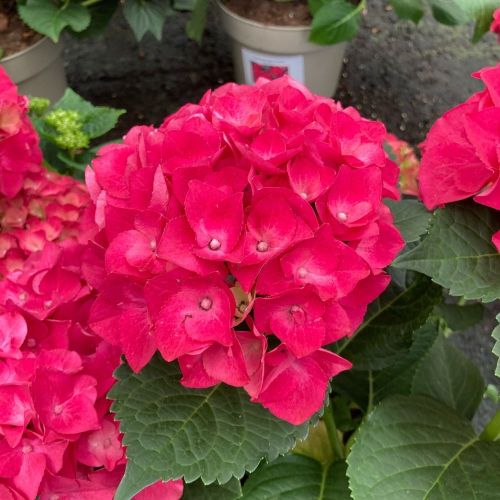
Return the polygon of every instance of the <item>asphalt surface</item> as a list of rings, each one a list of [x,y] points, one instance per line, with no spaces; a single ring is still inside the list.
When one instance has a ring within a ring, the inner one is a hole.
[[[490,34],[474,46],[470,41],[472,27],[451,28],[439,25],[427,17],[418,26],[397,20],[393,13],[385,9],[383,0],[371,0],[367,14],[363,19],[359,35],[349,46],[339,88],[335,97],[345,105],[355,105],[365,116],[383,121],[389,130],[413,144],[418,144],[437,117],[481,88],[481,83],[469,76],[483,66],[496,64],[500,58],[500,47]],[[185,103],[198,100],[208,88],[212,88],[232,79],[232,65],[228,40],[215,17],[211,15],[202,45],[188,40],[184,32],[185,15],[177,15],[168,20],[161,43],[149,36],[137,44],[123,19],[116,17],[104,36],[84,41],[66,38],[65,57],[70,85],[79,93],[96,104],[126,108],[128,112],[120,121],[117,133],[121,135],[135,123],[159,124],[165,116]],[[494,314],[500,308],[490,305],[482,323],[472,330],[454,335],[454,342],[474,360],[489,383],[500,386],[499,381],[493,374],[496,360],[491,353],[492,343],[491,332],[495,324]],[[475,420],[476,426],[481,426],[495,409],[493,404],[484,402]]]

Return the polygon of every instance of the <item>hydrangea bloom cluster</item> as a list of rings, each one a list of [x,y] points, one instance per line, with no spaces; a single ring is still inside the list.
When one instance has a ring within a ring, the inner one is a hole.
[[[65,150],[78,150],[88,148],[90,139],[88,135],[84,133],[81,114],[74,110],[60,109],[56,109],[47,114],[45,121],[49,126],[53,127],[56,132],[54,139],[56,145]]]
[[[21,187],[7,196],[0,196],[0,266],[2,278],[0,285],[0,499],[27,500],[56,498],[111,500],[124,472],[125,458],[118,426],[114,421],[106,395],[113,382],[112,373],[120,361],[120,350],[90,332],[88,325],[88,314],[95,297],[90,285],[96,277],[91,258],[86,262],[87,241],[96,231],[86,188],[72,179],[44,171],[39,165],[33,165],[24,173]],[[136,498],[157,498],[178,499],[182,492],[182,481],[170,483],[156,483]],[[14,147],[7,152],[22,163],[25,157],[40,158],[36,137],[23,144],[19,151]],[[18,103],[15,87],[7,80],[5,93]],[[10,176],[1,170],[0,178],[9,181]],[[28,122],[23,122],[21,129],[31,130]]]
[[[11,82],[4,69],[0,65],[0,196],[13,197],[21,190],[25,176],[29,172],[38,170],[42,159],[38,144],[38,137],[27,116],[28,102],[27,98],[18,95],[16,88]]]
[[[253,401],[269,409],[273,414],[294,424],[302,423],[323,405],[329,379],[352,365],[323,347],[353,333],[361,322],[367,306],[386,286],[390,279],[383,271],[404,245],[382,197],[398,198],[398,169],[382,149],[386,133],[382,124],[364,119],[354,110],[314,95],[287,76],[273,81],[260,80],[255,87],[228,84],[206,94],[199,104],[188,104],[166,119],[159,128],[140,126],[132,129],[121,144],[104,146],[86,173],[87,186],[94,201],[99,234],[92,249],[96,264],[100,259],[105,269],[96,286],[100,293],[89,314],[92,330],[121,350],[134,371],[141,371],[157,350],[167,362],[179,361],[183,386],[199,388],[212,386],[221,382],[246,389]]]
[[[419,197],[419,192],[417,180],[420,164],[420,162],[416,155],[415,150],[405,141],[400,139],[392,134],[387,134],[386,142],[394,154],[396,164],[400,167],[400,190],[402,194]]]
[[[482,80],[487,88],[475,94],[466,101],[447,112],[433,125],[423,145],[423,154],[419,178],[421,196],[427,208],[432,209],[440,205],[473,197],[473,201],[500,211],[500,159],[498,146],[500,138],[500,65],[482,69],[473,76]],[[500,233],[493,235],[493,241],[500,250]]]
[[[92,214],[86,208],[89,204],[89,197],[84,185],[64,176],[40,168],[37,172],[29,173],[23,183],[22,190],[15,196],[11,198],[4,197],[0,199],[0,276],[4,276],[13,271],[24,268],[24,263],[32,253],[43,250],[49,242],[58,243],[63,246],[75,241],[83,244],[87,242],[94,228]]]

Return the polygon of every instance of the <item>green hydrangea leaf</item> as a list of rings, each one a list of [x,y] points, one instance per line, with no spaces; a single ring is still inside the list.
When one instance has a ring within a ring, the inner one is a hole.
[[[204,485],[201,480],[189,484],[185,484],[183,493],[182,500],[236,500],[242,497],[242,491],[240,481],[234,478],[225,484],[221,485],[215,483],[210,485]]]
[[[123,6],[123,13],[133,32],[139,42],[147,32],[151,32],[158,40],[161,40],[164,23],[167,16],[172,13],[169,0],[125,0]]]
[[[93,37],[101,35],[105,30],[109,24],[120,3],[119,0],[100,0],[99,2],[88,7],[89,12],[91,16],[91,21],[88,27],[84,30],[75,34],[78,38],[83,37]]]
[[[426,210],[424,206],[420,201],[412,199],[404,199],[400,201],[385,200],[385,204],[389,207],[394,218],[394,223],[401,233],[406,243],[412,243],[419,240],[422,235],[427,231],[432,214]]]
[[[466,2],[470,2],[470,0],[429,0],[434,18],[439,22],[446,25],[453,26],[466,23],[471,20],[471,16],[469,10],[465,4]]]
[[[54,105],[54,109],[60,109],[77,111],[81,115],[83,124],[83,131],[90,139],[94,139],[105,134],[114,128],[120,116],[126,112],[124,109],[119,109],[102,106],[95,106],[84,99],[71,89],[67,89],[61,99]]]
[[[364,322],[353,336],[338,347],[337,352],[354,363],[354,370],[379,370],[391,365],[404,353],[410,348],[412,341],[412,333],[426,322],[435,305],[442,300],[442,292],[440,287],[432,283],[430,279],[422,275],[417,275],[412,278],[407,287],[403,288],[393,282],[389,287],[369,308]]]
[[[482,399],[485,388],[485,382],[478,368],[460,351],[440,334],[432,348],[420,363],[413,379],[412,388],[412,393],[430,396],[444,403],[461,415],[469,419],[473,417]]]
[[[389,4],[393,7],[395,11],[399,18],[410,20],[417,24],[421,19],[425,13],[423,1],[421,0],[389,0]]]
[[[191,16],[186,26],[186,31],[188,36],[192,39],[200,43],[204,32],[209,4],[209,0],[196,0],[192,12]]]
[[[66,27],[76,32],[80,32],[86,29],[91,23],[91,16],[87,8],[83,7],[80,3],[73,1],[66,2],[60,6],[51,1],[43,0],[28,0],[24,3],[18,5],[18,12],[23,21],[34,30],[50,38],[55,42],[58,41],[61,33]]]
[[[99,106],[94,108],[92,112],[85,116],[83,126],[84,132],[92,139],[100,137],[113,129],[116,125],[120,116],[125,113],[125,110]]]
[[[77,111],[83,115],[92,112],[94,106],[90,102],[85,100],[74,91],[68,87],[65,92],[61,99],[54,104],[54,109],[65,109]]]
[[[357,34],[361,12],[364,6],[364,1],[356,5],[346,0],[331,0],[326,2],[320,7],[315,5],[313,19],[311,29],[310,40],[315,43],[325,45],[334,44],[350,40]]]
[[[278,499],[297,500],[350,500],[351,498],[348,487],[345,462],[337,462],[323,466],[318,462],[308,457],[289,455],[278,459],[268,464],[262,464],[246,481],[243,488],[243,500],[274,500]]]
[[[483,320],[484,312],[484,307],[481,303],[467,304],[462,305],[442,303],[436,306],[436,313],[443,318],[450,329],[455,332],[465,330],[472,327]]]
[[[433,281],[449,289],[451,295],[463,297],[467,299],[480,299],[486,303],[500,297],[500,254],[491,243],[491,237],[500,227],[500,212],[488,208],[472,202],[467,201],[450,205],[436,211],[431,221],[428,235],[417,247],[406,253],[399,256],[394,263],[394,267],[414,270],[430,276]]]
[[[126,473],[116,495],[116,500],[128,499],[149,484],[160,479],[166,480],[184,477],[187,483],[200,479],[206,484],[217,482],[224,484],[233,477],[240,478],[248,471],[253,471],[263,458],[271,461],[292,448],[298,439],[305,438],[310,423],[294,426],[275,417],[260,405],[251,403],[245,391],[222,384],[208,389],[186,389],[180,383],[181,374],[176,364],[167,363],[157,356],[138,374],[134,374],[126,365],[120,366],[115,375],[118,380],[108,396],[115,401],[112,408],[120,422],[120,427],[124,435],[123,443],[127,448],[128,463]]]
[[[348,459],[349,486],[354,500],[457,500],[466,499],[497,500],[500,489],[500,442],[488,442],[480,441],[469,422],[441,403],[424,396],[394,396],[383,401],[373,412],[360,428]]]
[[[475,26],[472,41],[477,42],[488,31],[492,21],[493,13],[496,9],[500,7],[500,0],[433,0],[433,6],[438,8],[441,7],[444,11],[446,16],[452,19],[451,24],[458,24],[471,21],[475,21]]]
[[[492,22],[493,14],[496,9],[500,7],[500,0],[476,0],[469,5],[474,9],[473,14],[476,21],[472,41],[475,43],[479,41],[485,33],[489,32],[490,26]]]
[[[367,410],[370,398],[373,405],[378,403],[388,396],[397,394],[410,395],[415,374],[422,360],[431,350],[438,337],[438,330],[436,322],[430,321],[412,334],[413,340],[408,352],[400,354],[393,364],[382,370],[374,371],[351,370],[340,374],[332,380],[332,388],[351,399],[365,411]]]

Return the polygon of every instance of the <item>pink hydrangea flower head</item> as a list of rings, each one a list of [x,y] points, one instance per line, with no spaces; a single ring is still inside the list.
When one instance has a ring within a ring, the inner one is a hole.
[[[500,159],[498,145],[500,134],[500,65],[479,70],[474,76],[482,80],[486,89],[475,94],[464,103],[460,104],[443,115],[432,127],[423,145],[423,154],[419,177],[419,186],[422,199],[427,208],[432,209],[445,204],[473,197],[475,202],[500,211]]]
[[[221,382],[246,389],[252,400],[264,405],[275,415],[295,424],[305,421],[322,406],[330,377],[349,367],[349,362],[321,348],[355,332],[368,306],[387,286],[388,278],[384,271],[404,244],[383,201],[384,197],[398,198],[398,169],[383,150],[386,132],[382,124],[364,119],[353,109],[315,95],[287,76],[273,81],[260,79],[255,86],[228,84],[205,94],[199,104],[188,104],[169,117],[158,127],[133,127],[122,143],[104,147],[87,171],[86,178],[100,232],[94,238],[85,271],[99,293],[90,310],[89,323],[92,331],[121,351],[134,372],[141,371],[157,350],[166,362],[179,361],[183,385],[194,388],[209,387]],[[268,343],[277,347],[269,352]]]
[[[10,198],[15,196],[21,189],[25,176],[30,172],[40,171],[41,153],[38,145],[39,140],[27,116],[28,107],[26,98],[19,95],[15,86],[8,76],[4,69],[0,66],[0,194]]]
[[[112,499],[124,473],[125,451],[106,396],[114,381],[112,374],[120,362],[120,354],[124,352],[132,365],[139,369],[144,365],[145,343],[137,353],[137,328],[142,318],[148,326],[146,302],[139,293],[123,275],[106,276],[103,240],[91,216],[96,212],[89,204],[90,197],[83,185],[67,177],[39,169],[24,175],[19,192],[12,196],[0,195],[0,224],[2,233],[0,259],[0,338],[0,497],[33,500],[37,498],[101,498]],[[149,220],[157,220],[167,194],[162,173],[161,178],[150,176],[142,183],[136,179],[130,192],[136,206],[147,211],[137,213],[134,229],[140,234],[147,233]],[[154,486],[171,499],[178,499],[182,492],[182,481]],[[111,298],[101,295],[96,306],[92,287],[107,282]],[[127,314],[121,317],[123,325],[133,323],[135,337],[130,336],[131,328],[121,331],[113,324],[118,310]],[[93,333],[88,323],[89,313],[94,310],[98,313],[94,328],[107,333],[107,340]],[[118,306],[116,290],[120,291],[127,307]],[[140,195],[143,185],[159,194]],[[121,278],[128,287],[116,288]],[[140,158],[155,154],[147,150]],[[90,237],[97,240],[87,247]],[[115,328],[106,331],[105,325]]]

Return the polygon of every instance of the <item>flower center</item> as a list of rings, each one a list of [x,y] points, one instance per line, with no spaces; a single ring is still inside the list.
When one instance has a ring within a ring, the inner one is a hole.
[[[106,438],[103,442],[103,448],[106,449],[110,447],[112,443],[110,438]]]
[[[307,276],[307,270],[303,267],[299,267],[297,271],[298,277],[303,279],[304,278]]]
[[[151,240],[150,243],[150,247],[152,251],[156,250],[157,245],[155,240]]]
[[[304,199],[305,200],[309,199],[308,198],[308,194],[306,192],[302,192],[301,194],[300,192],[300,197]]]
[[[256,247],[256,248],[258,252],[264,252],[268,251],[269,247],[268,243],[264,241],[259,241]]]
[[[25,453],[31,453],[33,451],[33,447],[30,445],[24,445],[22,448],[22,452]]]
[[[52,307],[53,303],[53,301],[51,300],[46,300],[43,304],[46,309],[47,307],[47,309]]]
[[[303,309],[300,306],[296,305],[292,305],[290,309],[290,311],[293,315],[293,313],[297,313],[301,311]]]
[[[27,346],[30,348],[31,348],[35,347],[37,343],[35,339],[33,338],[28,338],[26,342]]]
[[[199,306],[201,309],[207,311],[211,309],[213,304],[213,300],[208,297],[205,297],[200,301]]]
[[[28,297],[27,294],[28,293],[22,292],[19,295],[19,300],[24,302],[25,301],[26,301]]]
[[[208,245],[209,249],[215,251],[220,249],[221,247],[221,243],[218,239],[214,238],[212,239],[211,239]]]
[[[54,406],[53,410],[54,414],[59,415],[62,413],[63,409],[63,405],[58,404]]]
[[[340,222],[344,222],[346,221],[348,217],[346,212],[341,211],[337,213],[337,218]]]

